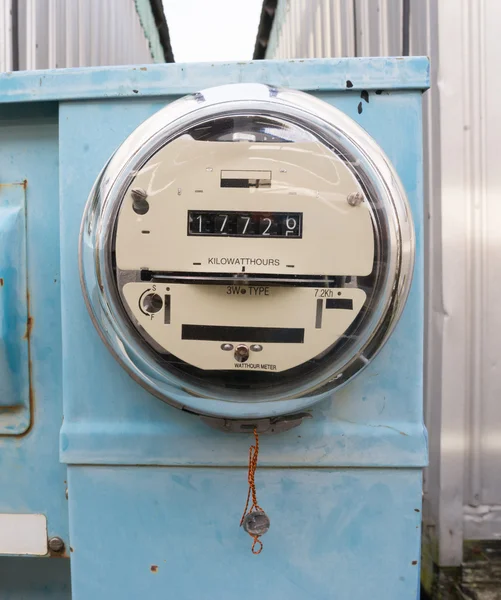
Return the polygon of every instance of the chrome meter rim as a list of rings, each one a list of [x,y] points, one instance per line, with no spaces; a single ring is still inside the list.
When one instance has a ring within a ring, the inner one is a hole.
[[[385,154],[367,132],[341,111],[305,93],[258,84],[232,84],[206,90],[174,102],[155,114],[137,128],[116,151],[100,174],[89,196],[81,226],[79,255],[81,281],[85,302],[99,334],[117,360],[135,380],[150,392],[168,403],[200,414],[230,418],[264,417],[289,413],[306,408],[345,384],[371,361],[390,336],[404,307],[412,280],[415,240],[411,213],[402,184]],[[137,332],[125,310],[119,295],[112,258],[114,235],[119,210],[126,192],[139,170],[157,151],[186,129],[215,118],[240,115],[263,115],[275,117],[305,129],[327,145],[339,150],[371,200],[371,213],[377,243],[383,243],[377,236],[384,230],[386,254],[386,267],[375,302],[370,308],[355,341],[330,361],[312,378],[287,385],[287,373],[283,375],[284,382],[276,389],[251,391],[247,394],[183,377],[166,368],[155,352]]]

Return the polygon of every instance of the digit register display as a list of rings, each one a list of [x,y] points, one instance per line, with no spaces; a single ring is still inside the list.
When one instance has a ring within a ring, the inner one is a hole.
[[[272,212],[211,211],[210,211],[188,211],[188,235],[201,236],[225,236],[232,237],[281,238],[296,239],[302,237],[302,213]]]

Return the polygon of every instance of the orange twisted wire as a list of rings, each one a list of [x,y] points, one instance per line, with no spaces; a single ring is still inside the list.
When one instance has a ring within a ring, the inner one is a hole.
[[[258,463],[259,447],[259,435],[256,427],[254,430],[255,444],[250,446],[249,453],[248,481],[249,487],[245,508],[240,523],[241,527],[247,514],[257,510],[264,512],[257,502],[257,497],[255,483],[255,475]],[[249,534],[254,539],[251,550],[253,554],[258,554],[262,551],[263,545],[258,535]],[[251,496],[252,496],[252,504],[249,510],[248,509]],[[258,543],[259,545],[258,549],[255,548]]]

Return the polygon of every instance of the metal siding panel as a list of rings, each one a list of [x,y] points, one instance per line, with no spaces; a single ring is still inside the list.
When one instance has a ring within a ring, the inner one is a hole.
[[[321,8],[322,0],[317,0],[315,12],[314,23],[314,33],[315,55],[316,58],[320,58],[324,57],[323,51],[322,32],[322,10]]]
[[[381,34],[380,30],[381,26],[381,9],[382,0],[355,0],[357,48],[357,56],[378,56],[382,54],[381,49]]]
[[[309,58],[308,53],[308,46],[309,32],[306,19],[307,0],[300,0],[300,4],[301,8],[299,18],[301,29],[301,44],[299,58]]]
[[[347,31],[343,31],[342,22],[343,24],[344,17],[341,4],[342,0],[332,0],[331,7],[332,8],[331,13],[331,50],[332,56],[336,57],[347,56],[343,51],[344,42],[348,33]],[[351,12],[353,15],[353,7],[351,7]],[[331,0],[325,0],[329,2]]]
[[[57,4],[57,0],[48,0],[48,34],[47,38],[48,50],[48,68],[56,68],[57,57],[57,48],[59,32],[57,25],[58,25]]]
[[[299,56],[300,41],[301,31],[301,26],[299,18],[300,12],[300,0],[290,0],[290,17],[291,23],[293,27],[292,52],[291,58],[298,58]]]
[[[501,313],[499,309],[501,292],[501,247],[500,243],[501,217],[499,194],[501,187],[501,171],[499,167],[499,133],[501,129],[501,115],[498,102],[501,92],[501,78],[498,61],[500,48],[499,35],[501,28],[501,6],[498,1],[484,0],[476,6],[477,15],[474,20],[478,23],[472,43],[476,64],[472,66],[478,71],[479,87],[476,91],[478,98],[473,115],[475,119],[471,131],[477,131],[478,139],[477,146],[480,161],[478,165],[479,208],[482,212],[479,225],[482,236],[479,249],[482,277],[479,331],[482,352],[477,372],[482,384],[471,400],[477,404],[475,408],[478,442],[478,460],[476,486],[472,491],[483,505],[501,505],[501,372],[500,368],[501,346]]]
[[[380,16],[382,20],[381,27],[381,55],[398,56],[402,55],[402,34],[403,12],[403,0],[381,0],[381,11]],[[423,6],[423,0],[420,0]],[[424,0],[425,5],[427,0]]]
[[[310,3],[307,8],[306,15],[307,22],[308,26],[308,35],[307,58],[315,58],[315,10],[313,10]]]
[[[36,54],[35,50],[36,40],[37,13],[36,8],[36,0],[26,0],[26,18],[25,27],[19,28],[23,30],[24,35],[26,63],[24,67],[27,70],[32,70],[36,68]]]
[[[89,45],[90,28],[89,7],[88,0],[78,0],[78,66],[90,66]]]
[[[495,99],[501,88],[501,78],[495,68],[495,59],[501,15],[499,4],[491,0],[482,0],[476,3],[447,0],[438,4],[440,32],[437,51],[432,48],[432,59],[440,57],[437,90],[433,90],[431,101],[432,130],[439,134],[440,154],[440,192],[430,206],[435,212],[435,226],[430,232],[431,299],[428,314],[427,419],[430,425],[431,462],[427,500],[438,523],[440,561],[441,565],[458,565],[462,558],[462,544],[465,537],[498,537],[500,533],[499,507],[501,503],[500,454],[499,435],[501,416],[498,399],[501,386],[498,363],[501,322],[498,315],[499,278],[498,267],[500,216],[497,197],[501,183],[496,159],[497,133],[501,125]],[[436,188],[437,166],[432,145],[429,161],[430,191]],[[412,30],[415,48],[418,33]]]
[[[321,0],[321,24],[319,32],[322,42],[322,57],[332,57],[331,48],[331,4],[329,0]]]
[[[101,21],[101,35],[99,39],[99,60],[98,64],[101,66],[105,66],[109,64],[108,59],[108,42],[109,20],[109,16],[108,3],[99,3],[100,9],[99,17]]]
[[[338,34],[342,41],[341,57],[356,57],[355,46],[355,0],[341,0],[341,12],[342,18],[339,27]]]
[[[73,67],[78,66],[79,56],[78,52],[79,44],[79,31],[78,24],[79,4],[79,0],[67,0],[65,19],[66,39],[66,67]]]
[[[107,33],[101,29],[102,25],[100,14],[100,7],[103,1],[97,0],[89,0],[90,14],[91,14],[89,28],[87,35],[90,39],[89,66],[100,66],[99,55],[100,46],[99,43],[100,37],[104,36]]]
[[[12,0],[0,0],[0,39],[2,42],[0,45],[0,72],[10,71],[12,68],[12,20],[11,16],[12,4]]]
[[[440,202],[440,235],[439,242],[442,252],[440,278],[443,308],[437,316],[437,326],[442,329],[442,338],[440,362],[442,366],[438,388],[430,390],[433,400],[438,396],[440,421],[431,423],[431,427],[440,427],[438,464],[432,467],[438,469],[438,514],[439,560],[441,565],[459,565],[462,559],[463,531],[463,506],[465,439],[469,370],[467,321],[469,308],[467,293],[468,242],[466,238],[471,191],[465,152],[464,120],[466,108],[464,91],[466,68],[461,62],[466,50],[462,30],[465,24],[464,1],[459,8],[457,0],[441,0],[438,4],[438,20],[440,31],[438,51],[440,59],[437,84],[441,134],[440,141],[441,173]],[[430,345],[435,342],[434,337],[429,338]]]
[[[49,0],[35,0],[34,5],[36,12],[36,19],[35,38],[30,41],[34,48],[35,62],[33,68],[36,69],[47,69],[49,65]]]

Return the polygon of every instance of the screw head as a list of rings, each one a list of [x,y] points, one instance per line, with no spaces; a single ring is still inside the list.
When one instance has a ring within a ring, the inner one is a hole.
[[[144,189],[140,188],[135,188],[131,190],[131,195],[133,203],[132,206],[133,210],[138,214],[143,215],[147,213],[149,209],[149,204],[147,200],[148,195]]]
[[[233,345],[229,343],[224,343],[221,345],[221,349],[224,351],[229,351],[233,350]]]
[[[250,346],[250,350],[254,352],[259,352],[263,350],[263,346],[260,344],[254,344]]]
[[[354,193],[350,193],[347,197],[347,201],[349,205],[354,206],[358,206],[364,201],[364,197],[362,193],[358,192],[352,192]]]
[[[64,541],[59,537],[56,536],[49,539],[48,544],[49,549],[53,552],[59,553],[63,552],[63,551],[65,547]]]
[[[234,353],[234,357],[236,361],[241,362],[245,362],[248,360],[249,356],[249,348],[244,344],[239,344],[236,348]]]

